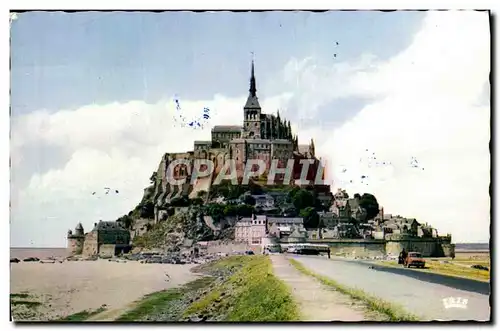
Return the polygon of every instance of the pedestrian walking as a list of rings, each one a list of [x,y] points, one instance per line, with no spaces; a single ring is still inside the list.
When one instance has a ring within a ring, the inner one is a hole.
[[[402,261],[403,261],[403,265],[406,265],[406,261],[408,254],[404,248],[403,249],[401,253]]]

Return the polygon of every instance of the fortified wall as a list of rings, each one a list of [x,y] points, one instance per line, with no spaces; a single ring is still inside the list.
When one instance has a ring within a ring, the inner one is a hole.
[[[354,257],[375,257],[385,255],[399,255],[403,248],[407,251],[417,251],[426,257],[447,257],[451,256],[455,249],[455,245],[451,243],[451,237],[423,238],[394,235],[385,239],[341,239],[337,240],[327,239],[313,239],[307,240],[308,243],[323,244],[329,245],[332,255],[340,255]]]
[[[449,257],[454,253],[455,245],[451,243],[451,236],[447,236],[434,238],[426,238],[414,237],[398,234],[391,234],[386,239],[386,250],[387,254],[397,255],[401,252],[403,248],[407,251],[419,251],[423,256],[434,257]]]

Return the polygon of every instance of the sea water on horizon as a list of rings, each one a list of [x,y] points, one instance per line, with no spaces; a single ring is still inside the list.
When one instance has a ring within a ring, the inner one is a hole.
[[[455,250],[458,251],[489,251],[489,244],[487,243],[456,243],[455,246]]]
[[[67,249],[65,248],[34,248],[30,247],[24,248],[14,248],[10,247],[10,258],[14,258],[23,259],[30,257],[36,257],[40,259],[46,259],[50,257],[59,257],[59,258],[68,256]]]

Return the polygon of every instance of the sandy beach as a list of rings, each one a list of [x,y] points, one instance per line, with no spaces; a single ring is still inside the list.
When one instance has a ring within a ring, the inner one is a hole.
[[[194,265],[148,264],[142,264],[136,261],[130,261],[123,263],[111,262],[107,260],[99,260],[97,261],[81,261],[46,264],[31,262],[11,263],[11,294],[28,293],[33,295],[44,305],[39,310],[44,314],[43,320],[53,319],[89,309],[97,309],[103,305],[110,310],[120,310],[128,306],[134,301],[149,293],[177,286],[195,279],[197,276],[189,271]],[[169,278],[164,274],[168,274]]]

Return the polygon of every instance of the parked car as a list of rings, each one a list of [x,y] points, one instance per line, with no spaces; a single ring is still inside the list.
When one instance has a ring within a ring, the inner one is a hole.
[[[417,252],[409,252],[407,257],[405,261],[404,262],[404,266],[408,268],[411,268],[409,267],[414,266],[420,268],[424,268],[425,266],[425,261],[423,258],[421,253]]]
[[[246,255],[255,255],[253,251],[249,250],[250,251],[246,251]]]

